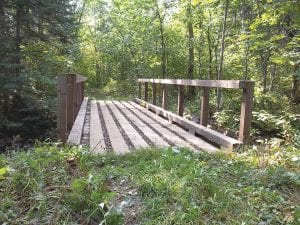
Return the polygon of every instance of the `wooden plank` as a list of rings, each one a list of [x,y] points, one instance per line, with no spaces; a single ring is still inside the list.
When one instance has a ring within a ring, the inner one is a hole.
[[[109,104],[110,107],[120,124],[131,141],[134,146],[135,149],[144,148],[149,146],[132,126],[128,120],[124,117],[114,104],[110,104],[108,103],[112,103],[108,101],[107,100],[107,104]]]
[[[172,142],[177,146],[182,147],[187,147],[193,150],[195,150],[195,148],[190,144],[184,140],[173,133],[169,130],[162,126],[161,124],[154,120],[146,116],[134,107],[128,103],[127,102],[123,102],[124,105],[129,108],[137,115],[142,118],[146,123],[151,124],[151,126],[163,134],[164,138],[171,141]]]
[[[218,150],[216,147],[208,143],[200,138],[193,135],[183,129],[177,125],[171,123],[159,116],[147,110],[138,104],[134,102],[128,102],[132,105],[138,109],[142,111],[142,113],[143,113],[149,116],[154,120],[158,121],[161,124],[167,127],[171,130],[179,134],[179,135],[183,137],[189,142],[195,146],[193,147],[197,146],[196,150],[197,149],[200,149],[210,153],[215,152]]]
[[[108,110],[106,103],[103,101],[98,101],[104,118],[108,133],[108,135],[110,139],[113,150],[118,154],[123,154],[129,152],[129,149],[119,129],[115,123],[113,119],[113,118]]]
[[[251,88],[251,86],[254,82],[253,81],[237,80],[201,80],[175,79],[138,79],[138,82],[143,82],[141,83],[148,82],[161,84],[178,85],[190,86],[209,87],[232,88],[235,89]]]
[[[87,80],[87,77],[82,76],[77,74],[76,77],[76,83],[81,83]]]
[[[177,112],[179,116],[183,116],[184,108],[184,86],[179,85],[178,88],[178,101]]]
[[[157,134],[152,130],[143,122],[137,117],[134,115],[122,104],[120,102],[114,101],[115,104],[127,115],[131,122],[135,124],[143,133],[146,136],[153,142],[151,143],[155,143],[156,146],[161,147],[167,147],[169,146],[167,142],[166,142]]]
[[[90,128],[90,139],[89,137],[90,145],[90,149],[92,152],[99,153],[105,153],[106,151],[105,141],[101,125],[100,121],[99,114],[96,101],[92,99],[91,104],[91,109]]]
[[[148,83],[147,82],[143,85],[145,85],[144,92],[144,100],[147,101],[148,101]]]
[[[163,109],[167,109],[168,107],[168,86],[164,84],[162,87],[163,92],[162,97],[162,107]]]
[[[239,132],[239,140],[245,144],[247,144],[250,138],[250,132],[252,113],[253,99],[254,85],[253,83],[252,87],[247,88],[249,89],[244,89],[243,92],[242,102],[241,109],[240,125]]]
[[[156,83],[152,83],[152,104],[156,105],[157,93],[157,84]]]
[[[81,105],[80,109],[77,116],[70,133],[67,141],[69,144],[80,145],[81,141],[82,133],[85,119],[86,111],[88,100],[88,98],[85,98]]]
[[[72,128],[75,116],[74,99],[75,87],[76,76],[71,74],[67,74],[69,75],[66,75],[67,79],[67,106],[66,104],[67,110],[67,131],[69,132]]]
[[[67,87],[66,89],[67,83],[67,79],[65,75],[59,75],[57,81],[57,92],[58,96],[57,109],[57,133],[58,139],[62,141],[64,143],[66,143],[67,139],[67,107],[66,109],[67,101]]]
[[[209,93],[210,89],[208,87],[204,87],[203,89],[203,93],[201,99],[201,107],[200,120],[200,124],[203,126],[207,126],[208,122],[209,112]]]
[[[159,107],[155,106],[140,99],[138,99],[134,100],[138,103],[155,112],[159,115],[161,115],[167,118],[171,121],[175,122],[181,126],[186,128],[193,133],[194,132],[206,138],[212,142],[224,147],[229,148],[234,148],[240,146],[241,142],[218,132],[203,126],[195,123],[179,116],[171,112],[165,110]]]
[[[142,83],[139,82],[138,85],[138,96],[141,100],[141,92],[142,86],[141,88],[142,84]]]

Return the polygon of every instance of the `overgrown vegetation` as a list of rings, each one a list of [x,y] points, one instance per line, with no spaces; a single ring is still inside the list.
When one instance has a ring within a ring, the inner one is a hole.
[[[123,156],[111,155],[94,155],[83,149],[71,148],[60,148],[54,145],[44,144],[25,152],[12,152],[0,156],[0,220],[6,224],[105,224],[109,225],[122,224],[131,219],[124,215],[126,207],[134,207],[135,202],[134,193],[117,193],[114,186],[119,185],[126,191],[129,186],[137,189],[137,195],[142,201],[137,217],[140,224],[281,224],[299,224],[300,220],[300,180],[299,173],[300,159],[298,149],[289,146],[283,147],[272,147],[260,149],[253,148],[241,153],[226,152],[215,155],[210,155],[206,153],[193,153],[189,150],[176,148],[162,149],[152,149],[132,152]],[[123,203],[130,202],[129,206]]]

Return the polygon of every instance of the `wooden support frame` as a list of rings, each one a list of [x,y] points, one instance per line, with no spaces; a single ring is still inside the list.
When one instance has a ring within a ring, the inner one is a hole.
[[[148,82],[145,82],[144,87],[144,100],[147,101],[148,101]]]
[[[157,84],[156,83],[152,83],[152,104],[156,105],[157,93]]]
[[[180,85],[178,87],[178,101],[177,112],[179,116],[183,116],[184,108],[184,86]]]
[[[64,75],[59,75],[57,81],[57,92],[58,96],[57,109],[57,133],[58,139],[65,143],[66,143],[68,135],[71,130],[79,110],[82,102],[84,98],[84,83],[87,79],[85,77],[75,74],[66,74]]]
[[[200,120],[200,124],[204,126],[207,126],[208,122],[209,112],[209,95],[210,89],[208,87],[204,87],[203,89],[203,93],[201,97],[201,105]]]
[[[162,96],[162,108],[164,109],[168,109],[168,97],[167,99],[168,93],[168,86],[165,84],[163,84],[162,87],[162,93],[163,91]]]
[[[208,125],[209,111],[209,94],[211,88],[220,88],[239,89],[243,89],[243,95],[242,100],[240,121],[239,136],[239,140],[246,144],[249,142],[253,102],[254,85],[254,81],[240,80],[198,80],[176,79],[138,79],[139,84],[144,83],[161,84],[163,89],[162,98],[162,107],[165,111],[168,107],[168,85],[177,85],[179,90],[178,95],[178,107],[177,109],[178,115],[182,115],[183,113],[184,106],[182,98],[183,98],[182,89],[185,86],[195,86],[203,88],[203,94],[201,98],[200,119],[200,123],[203,127]]]

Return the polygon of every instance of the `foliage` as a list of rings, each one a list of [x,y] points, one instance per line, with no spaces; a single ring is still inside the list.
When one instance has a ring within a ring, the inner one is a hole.
[[[299,171],[300,161],[298,149],[288,146],[283,148],[275,147],[257,147],[248,149],[241,153],[230,153],[226,152],[214,155],[203,153],[193,153],[189,150],[173,148],[165,149],[153,149],[137,151],[122,156],[112,155],[91,155],[83,149],[69,148],[62,149],[50,144],[38,146],[27,152],[11,152],[8,156],[0,155],[0,167],[6,171],[0,181],[1,195],[0,217],[1,221],[14,224],[23,223],[30,223],[49,224],[49,220],[55,224],[100,224],[123,224],[122,215],[124,211],[118,210],[119,206],[114,204],[114,198],[119,198],[118,193],[112,192],[113,184],[121,182],[123,188],[129,184],[136,187],[143,204],[138,220],[142,224],[249,224],[295,224],[299,223],[298,206],[300,182]]]

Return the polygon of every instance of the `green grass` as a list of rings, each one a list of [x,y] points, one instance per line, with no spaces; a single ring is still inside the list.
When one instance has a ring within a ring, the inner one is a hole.
[[[299,150],[293,147],[261,149],[250,149],[242,153],[222,153],[215,155],[209,155],[204,153],[196,154],[184,149],[153,149],[138,151],[122,156],[117,156],[112,154],[102,155],[92,155],[83,149],[71,148],[60,148],[50,144],[44,144],[26,152],[14,152],[0,156],[0,221],[9,224],[100,224],[123,224],[124,220],[123,212],[113,199],[118,198],[117,193],[111,190],[112,184],[120,184],[136,188],[142,203],[138,220],[141,224],[245,224],[300,224],[300,209],[298,204],[300,199]]]

